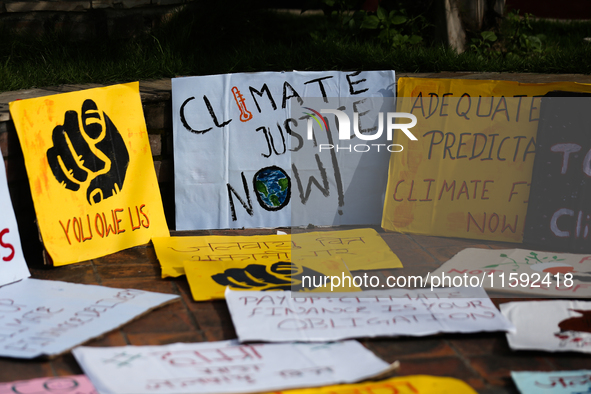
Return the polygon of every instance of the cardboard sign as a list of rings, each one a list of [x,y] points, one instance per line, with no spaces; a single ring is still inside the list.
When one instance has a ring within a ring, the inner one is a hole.
[[[25,279],[19,282],[0,288],[0,356],[30,359],[40,356],[56,356],[78,345],[108,332],[159,306],[179,298],[175,295],[162,294],[130,289],[120,289],[55,281],[49,281],[33,279]]]
[[[417,117],[417,125],[411,129],[419,141],[409,141],[402,133],[394,134],[393,143],[406,143],[404,151],[392,154],[382,224],[383,229],[429,235],[515,242],[522,242],[536,146],[536,134],[540,114],[541,96],[553,90],[591,91],[591,86],[573,83],[521,84],[513,82],[442,79],[400,78],[398,84],[398,111],[411,113]]]
[[[386,394],[476,394],[476,391],[472,389],[469,385],[458,379],[445,377],[438,377],[422,375],[411,375],[413,376],[398,377],[372,382],[370,381],[356,384],[338,385],[317,388],[299,389],[279,392],[282,394],[338,394],[361,393]]]
[[[509,331],[515,329],[498,311],[483,289],[479,288],[454,288],[450,289],[437,289],[431,293],[429,289],[366,291],[360,295],[350,294],[336,295],[328,293],[304,297],[287,292],[281,293],[249,292],[227,290],[226,299],[238,337],[242,341],[264,341],[273,342],[296,341],[332,341],[347,338],[358,338],[408,335],[413,336],[424,336],[444,332]]]
[[[154,238],[152,241],[162,269],[162,277],[176,277],[185,274],[185,264],[189,262],[227,262],[226,267],[230,268],[233,261],[242,268],[244,264],[263,264],[268,265],[278,262],[293,262],[303,266],[312,261],[318,262],[333,261],[343,258],[347,271],[396,268],[402,267],[401,262],[377,232],[372,229],[354,229],[350,230],[302,233],[290,235],[221,236],[195,236]]]
[[[528,372],[518,372],[512,371],[511,376],[521,394],[537,394],[541,393],[556,394],[567,394],[591,392],[591,370],[578,370],[576,371]]]
[[[496,291],[545,296],[586,298],[591,296],[591,255],[583,255],[545,252],[521,249],[493,249],[467,248],[458,253],[436,270],[428,274],[426,280],[435,287],[464,285],[477,286]]]
[[[23,152],[39,228],[44,246],[56,266],[84,261],[148,242],[154,236],[169,236],[152,159],[139,93],[138,82],[11,102],[10,108]]]
[[[591,253],[589,222],[591,213],[586,208],[591,197],[591,183],[589,179],[591,172],[591,137],[588,132],[591,121],[591,94],[563,92],[551,92],[542,99],[535,160],[524,238],[524,242],[553,249],[581,253]]]
[[[47,377],[28,380],[0,383],[0,394],[97,394],[97,392],[92,384],[85,375],[71,375],[73,376],[53,377]]]
[[[185,271],[194,301],[202,301],[214,299],[224,299],[226,288],[237,290],[264,291],[291,290],[300,292],[325,292],[329,291],[340,292],[357,292],[362,290],[353,284],[353,276],[339,257],[330,259],[292,262],[286,261],[256,263],[235,261],[205,262],[185,261]]]
[[[576,352],[591,353],[591,302],[577,301],[556,301],[511,302],[500,305],[501,313],[515,325],[517,331],[507,334],[507,339],[510,347],[515,350],[541,350],[553,352],[575,351]]]
[[[158,393],[176,394],[189,393],[239,393],[271,391],[300,387],[309,387],[340,383],[350,383],[369,378],[388,368],[387,364],[357,342],[353,341],[325,344],[240,344],[236,341],[181,343],[159,346],[93,347],[79,347],[73,350],[74,357],[100,393],[105,394],[129,394]]]
[[[307,121],[318,108],[291,107],[290,99],[302,105],[305,98],[318,98],[323,104],[328,98],[351,99],[346,109],[352,115],[354,103],[369,97],[388,98],[394,103],[395,71],[326,72],[273,72],[203,76],[172,79],[172,86],[175,169],[176,230],[301,226],[314,225],[380,224],[389,153],[385,147],[386,133],[371,142],[383,145],[383,149],[355,150],[350,147],[361,140],[356,137],[339,145],[339,137],[335,127],[318,130],[311,139],[307,133]],[[335,148],[320,150],[318,145],[325,143]],[[315,118],[319,125],[328,124]],[[336,145],[344,147],[337,151]]]
[[[0,286],[17,281],[30,276],[30,273],[23,255],[17,223],[10,197],[6,175],[4,160],[0,162],[0,204],[3,208],[4,213],[0,217]]]

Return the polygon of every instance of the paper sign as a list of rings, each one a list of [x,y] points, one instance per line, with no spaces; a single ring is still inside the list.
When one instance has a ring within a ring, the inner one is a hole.
[[[266,235],[262,236],[193,236],[171,237],[157,237],[152,240],[162,271],[162,277],[177,277],[185,274],[184,262],[211,262],[234,261],[252,263],[273,263],[281,261],[290,261],[292,244],[290,235]]]
[[[341,142],[335,127],[321,129],[312,138],[307,135],[307,119],[321,108],[291,110],[290,99],[301,105],[306,98],[326,99],[330,98],[351,99],[345,107],[353,120],[353,107],[369,96],[394,102],[395,71],[325,72],[273,72],[203,76],[172,79],[172,100],[175,166],[176,230],[301,226],[314,225],[380,224],[389,153],[386,147],[386,133],[370,143],[383,145],[379,151],[377,146],[368,151],[351,148],[357,142],[366,143],[356,137]],[[319,150],[319,144],[332,145],[334,149]]]
[[[101,394],[132,394],[155,393],[179,394],[188,393],[238,393],[272,391],[300,387],[309,387],[340,383],[350,383],[368,378],[386,369],[388,365],[356,341],[325,344],[262,344],[244,345],[234,340],[230,341],[184,344],[180,343],[162,346],[90,347],[79,347],[73,350],[76,360]]]
[[[393,143],[405,143],[404,151],[392,154],[382,223],[382,227],[387,230],[429,235],[515,242],[522,242],[536,146],[536,134],[540,114],[541,96],[553,90],[591,91],[591,85],[562,82],[543,84],[521,84],[514,82],[416,78],[400,78],[398,84],[398,111],[411,113],[417,117],[417,124],[411,130],[418,140],[409,142],[402,133],[394,134]]]
[[[476,391],[472,389],[469,385],[458,379],[445,377],[439,377],[420,375],[397,377],[375,382],[370,381],[356,384],[338,385],[317,388],[299,389],[279,392],[282,394],[339,394],[362,393],[385,394],[476,394]]]
[[[3,213],[0,217],[0,286],[17,281],[30,276],[26,262],[23,255],[17,223],[12,204],[9,192],[4,161],[3,159],[0,164],[0,204],[3,208]]]
[[[55,266],[84,261],[148,242],[154,236],[169,236],[152,158],[139,92],[138,82],[11,102],[10,108],[23,152],[39,228],[44,245]]]
[[[326,291],[351,292],[362,291],[352,283],[353,277],[340,257],[330,259],[292,262],[287,261],[254,263],[236,261],[206,262],[185,261],[185,271],[194,301],[202,301],[214,299],[223,299],[227,287],[236,290],[267,291],[286,290],[294,290],[306,292],[319,292]],[[334,277],[339,278],[336,280],[330,279]],[[308,278],[307,282],[304,278]]]
[[[238,337],[242,341],[265,341],[272,342],[295,341],[330,341],[348,338],[358,338],[408,335],[413,336],[424,336],[444,332],[448,333],[455,332],[506,331],[515,329],[498,311],[483,289],[477,288],[453,288],[451,289],[437,289],[431,293],[429,289],[368,291],[358,294],[344,295],[337,297],[333,294],[319,294],[324,298],[292,296],[289,292],[277,293],[227,291],[226,299]]]
[[[355,229],[351,230],[302,233],[291,235],[224,236],[198,236],[153,238],[152,242],[162,269],[162,277],[176,277],[185,274],[184,262],[211,262],[215,261],[234,262],[252,264],[270,264],[281,261],[297,262],[303,265],[312,260],[319,261],[334,260],[339,257],[343,259],[348,270],[362,270],[396,268],[402,267],[401,262],[375,230],[371,229]]]
[[[342,258],[347,268],[352,271],[363,270],[402,268],[402,264],[383,239],[375,230],[368,228],[363,229],[356,229],[336,231],[326,231],[292,234],[292,261],[300,261],[321,260],[331,257],[338,256]]]
[[[587,393],[591,391],[591,370],[579,370],[575,371],[530,372],[518,372],[512,371],[511,376],[521,394],[536,394],[540,393],[559,394]]]
[[[591,253],[589,222],[591,212],[586,212],[587,203],[591,196],[590,168],[591,152],[591,138],[587,130],[591,121],[591,94],[563,92],[551,92],[542,99],[537,140],[537,151],[534,167],[524,238],[524,242],[545,248],[582,253]]]
[[[577,301],[534,301],[530,302],[513,302],[500,305],[501,313],[514,324],[517,330],[516,332],[507,334],[507,339],[511,348],[517,350],[541,350],[553,352],[572,351],[587,353],[591,353],[591,302]]]
[[[0,288],[0,356],[30,359],[39,356],[55,356],[91,339],[97,337],[122,325],[150,310],[178,298],[176,295],[161,294],[131,289],[120,289],[55,281],[25,279],[19,282]]]
[[[584,255],[564,253],[556,253],[519,249],[493,249],[467,248],[458,253],[436,270],[426,277],[427,281],[436,287],[443,286],[459,286],[464,285],[481,286],[488,290],[493,290],[503,292],[520,293],[531,295],[586,298],[591,296],[591,255]]]
[[[97,392],[85,375],[71,375],[73,376],[53,377],[48,377],[4,383],[0,383],[0,394],[89,394],[97,394]]]

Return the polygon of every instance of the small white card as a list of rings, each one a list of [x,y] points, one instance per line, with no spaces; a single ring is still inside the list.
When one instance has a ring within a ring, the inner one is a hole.
[[[73,350],[73,354],[83,370],[101,394],[148,394],[157,393],[174,394],[263,392],[302,387],[310,387],[341,383],[350,383],[371,377],[387,369],[389,365],[356,341],[349,341],[326,344],[240,344],[235,340],[218,342],[182,343],[160,346],[92,347],[79,347]]]
[[[591,370],[579,370],[575,371],[530,372],[511,372],[512,377],[521,394],[541,394],[545,393],[552,394],[570,394],[587,393],[591,392]]]

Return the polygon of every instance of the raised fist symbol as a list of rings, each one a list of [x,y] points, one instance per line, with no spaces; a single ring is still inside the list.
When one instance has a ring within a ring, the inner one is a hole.
[[[53,146],[47,152],[48,163],[56,179],[68,189],[75,191],[86,188],[86,198],[90,205],[97,203],[116,194],[121,191],[129,161],[129,155],[123,139],[121,135],[106,113],[99,111],[95,102],[88,98],[82,105],[80,118],[76,111],[67,111],[64,116],[63,126],[59,125],[54,128],[52,136]]]
[[[263,291],[274,290],[290,290],[294,285],[294,289],[301,289],[302,281],[302,276],[319,276],[324,279],[324,274],[306,267],[298,266],[289,262],[277,262],[268,267],[261,264],[251,264],[244,268],[233,268],[227,269],[222,273],[211,276],[215,282],[223,286],[229,286],[233,289],[255,289]],[[312,289],[306,285],[305,289]]]

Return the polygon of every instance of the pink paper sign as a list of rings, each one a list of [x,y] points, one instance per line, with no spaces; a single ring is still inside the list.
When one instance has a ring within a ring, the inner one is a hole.
[[[85,375],[73,375],[62,377],[47,377],[28,380],[24,380],[5,383],[0,383],[0,394],[97,394],[96,390],[92,384]]]

